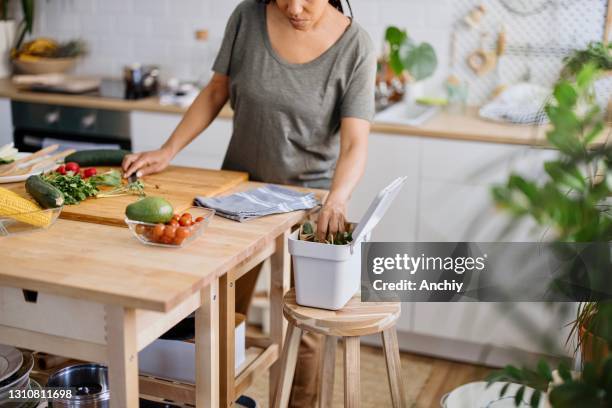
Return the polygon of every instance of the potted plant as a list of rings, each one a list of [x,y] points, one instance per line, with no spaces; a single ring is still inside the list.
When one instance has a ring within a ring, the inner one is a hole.
[[[435,71],[437,67],[437,57],[435,51],[431,45],[425,42],[418,44],[411,39],[405,30],[402,30],[394,26],[386,28],[385,37],[389,52],[388,59],[388,64],[392,71],[398,76],[402,77],[406,84],[405,93],[405,99],[412,101],[422,95],[421,81],[431,76]]]
[[[592,85],[602,73],[595,64],[589,63],[568,76],[556,84],[551,102],[546,105],[546,112],[552,125],[547,134],[548,142],[559,151],[558,159],[545,163],[546,179],[540,182],[513,174],[504,185],[495,186],[491,192],[497,205],[517,218],[529,217],[550,231],[554,242],[596,242],[605,243],[602,255],[609,261],[611,255],[608,243],[612,240],[612,205],[608,199],[612,194],[612,147],[607,143],[593,143],[601,140],[605,128],[600,109],[592,97]],[[538,392],[534,393],[529,403],[537,407],[543,393],[548,392],[549,403],[555,408],[570,407],[612,407],[612,356],[607,354],[612,344],[612,301],[595,301],[581,305],[570,335],[577,337],[583,358],[582,368],[572,375],[567,364],[558,365],[558,379],[553,379],[552,371],[546,362],[542,361],[533,369],[508,366],[490,376],[489,381],[504,381],[518,383],[535,388]],[[525,388],[514,396],[516,405],[520,404]],[[610,270],[600,270],[600,274],[609,274]]]

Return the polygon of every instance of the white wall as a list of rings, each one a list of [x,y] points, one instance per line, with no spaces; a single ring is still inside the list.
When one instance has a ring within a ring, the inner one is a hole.
[[[63,40],[77,37],[86,40],[90,44],[91,53],[78,67],[77,73],[119,76],[123,65],[133,62],[152,63],[160,64],[165,77],[175,76],[184,79],[198,80],[208,78],[213,59],[219,46],[227,19],[239,0],[37,0],[36,35],[56,37]],[[444,78],[448,51],[450,19],[452,11],[450,0],[351,0],[356,21],[363,25],[370,34],[376,47],[381,48],[385,27],[391,24],[406,28],[417,41],[427,40],[436,48],[441,63],[436,78]],[[198,42],[193,38],[196,29],[208,29],[210,36],[208,42]]]

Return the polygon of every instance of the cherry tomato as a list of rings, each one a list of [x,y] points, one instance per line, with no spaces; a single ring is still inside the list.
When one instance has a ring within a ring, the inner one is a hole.
[[[164,234],[165,230],[166,227],[162,224],[156,224],[152,232],[152,237],[157,240],[161,238]]]
[[[179,225],[179,221],[173,218],[173,219],[170,220],[167,225],[174,226],[174,227],[178,227]]]
[[[66,166],[64,165],[60,165],[55,171],[60,174],[63,175],[67,174],[66,173]]]
[[[173,219],[174,219],[178,222],[180,219],[180,214],[174,214],[172,218]]]
[[[163,236],[166,237],[170,238],[168,239],[173,239],[178,228],[172,225],[169,225],[165,227],[165,228]]]
[[[191,214],[187,213],[186,213],[182,215],[179,221],[179,224],[182,226],[190,226],[192,223],[192,218]]]
[[[172,241],[173,244],[176,245],[181,245],[185,239],[185,238],[177,236],[175,236],[175,237]]]
[[[70,163],[66,163],[65,168],[67,172],[70,171],[76,174],[78,173],[80,169],[79,165],[75,162],[68,162]]]
[[[159,243],[168,244],[172,244],[173,240],[174,239],[165,235],[163,235],[158,241]]]
[[[139,224],[137,226],[136,224],[135,232],[139,235],[145,235],[147,228],[145,225]]]
[[[175,238],[179,238],[179,237],[184,239],[190,236],[191,232],[189,227],[179,227],[176,232],[175,234]]]
[[[200,216],[196,218],[195,221],[197,223],[202,222],[204,219],[204,217]]]
[[[97,174],[97,172],[96,168],[88,168],[83,170],[83,178],[86,179]]]

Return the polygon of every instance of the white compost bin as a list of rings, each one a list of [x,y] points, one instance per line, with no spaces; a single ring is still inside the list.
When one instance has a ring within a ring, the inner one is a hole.
[[[402,177],[395,180],[381,191],[373,201],[361,220],[356,226],[353,233],[353,241],[346,245],[333,245],[299,240],[299,230],[290,235],[288,245],[289,252],[292,256],[297,304],[304,306],[335,310],[341,309],[360,288],[361,266],[361,242],[368,240],[371,232],[383,216],[405,182],[407,177]]]

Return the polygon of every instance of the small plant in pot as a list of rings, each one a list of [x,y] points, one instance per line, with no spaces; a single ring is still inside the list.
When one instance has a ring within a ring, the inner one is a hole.
[[[594,64],[587,64],[577,71],[572,80],[562,79],[556,84],[552,101],[545,107],[552,126],[547,133],[548,142],[558,150],[558,159],[545,163],[546,179],[539,182],[513,174],[504,185],[495,186],[492,191],[496,205],[518,219],[529,217],[549,231],[554,243],[604,243],[600,256],[607,261],[597,273],[606,277],[610,272],[610,243],[612,239],[612,204],[609,199],[612,194],[612,147],[601,139],[607,136],[599,105],[594,102],[591,93],[592,85],[601,73]],[[577,407],[612,407],[612,357],[607,353],[612,345],[612,302],[598,300],[581,304],[570,335],[577,338],[583,356],[581,370],[572,373],[567,364],[559,364],[556,378],[547,362],[540,361],[535,369],[508,366],[490,376],[488,380],[518,383],[537,389],[528,403],[534,407],[538,406],[543,393],[547,392],[550,405],[554,408]],[[515,405],[521,404],[525,387],[515,394]]]
[[[403,78],[406,84],[405,98],[411,101],[419,97],[421,81],[431,76],[435,72],[438,63],[435,51],[430,44],[424,42],[419,44],[412,40],[406,31],[394,26],[386,28],[385,39],[389,49],[388,65],[395,74]]]

